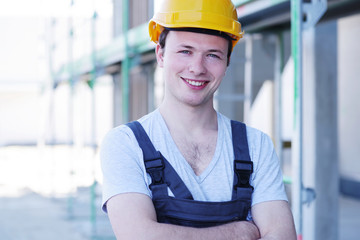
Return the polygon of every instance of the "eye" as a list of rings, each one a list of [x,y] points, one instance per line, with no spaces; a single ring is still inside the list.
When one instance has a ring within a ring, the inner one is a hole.
[[[207,55],[208,57],[216,59],[221,59],[221,57],[220,56],[216,54],[211,53]]]
[[[179,53],[185,54],[189,55],[187,54],[191,54],[192,53],[188,50],[180,50]]]

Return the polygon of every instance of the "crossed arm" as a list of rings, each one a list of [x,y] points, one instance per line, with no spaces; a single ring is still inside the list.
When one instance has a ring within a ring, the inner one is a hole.
[[[244,221],[235,222],[219,226],[206,228],[198,228],[184,227],[175,225],[158,223],[156,219],[156,213],[151,199],[147,195],[136,193],[126,193],[117,195],[108,200],[107,205],[108,215],[114,232],[118,240],[125,239],[129,239],[150,240],[154,239],[158,240],[167,239],[185,239],[189,240],[193,239],[200,240],[222,239],[227,240],[237,239],[242,240],[268,239],[285,240],[295,240],[296,236],[291,212],[286,201],[275,201],[260,203],[252,207],[252,213],[254,222]]]

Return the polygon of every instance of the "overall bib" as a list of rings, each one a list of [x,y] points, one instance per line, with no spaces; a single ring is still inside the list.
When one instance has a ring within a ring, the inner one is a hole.
[[[127,124],[133,132],[143,153],[145,166],[147,173],[151,176],[152,182],[149,187],[153,195],[152,199],[157,215],[157,221],[161,223],[169,223],[183,226],[200,227],[208,227],[215,226],[235,221],[245,220],[251,207],[251,199],[253,188],[249,182],[250,177],[253,171],[253,164],[250,158],[249,154],[246,131],[246,125],[240,122],[235,121],[231,121],[233,149],[235,158],[234,163],[234,178],[232,196],[231,201],[218,202],[198,201],[193,199],[192,195],[181,179],[171,165],[153,145],[142,126],[139,122],[135,121]],[[174,197],[168,195],[168,187],[172,191]]]

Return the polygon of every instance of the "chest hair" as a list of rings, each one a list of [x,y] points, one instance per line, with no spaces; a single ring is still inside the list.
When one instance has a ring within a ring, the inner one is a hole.
[[[181,137],[174,139],[177,146],[183,156],[192,168],[196,175],[200,175],[204,171],[211,161],[213,157],[216,147],[217,138],[217,134],[211,134],[210,136],[194,139],[190,139],[186,136],[181,138]]]

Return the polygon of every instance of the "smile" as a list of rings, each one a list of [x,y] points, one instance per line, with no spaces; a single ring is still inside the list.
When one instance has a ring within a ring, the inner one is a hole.
[[[195,81],[187,79],[184,79],[187,83],[193,86],[198,87],[202,86],[207,82],[205,81]]]

